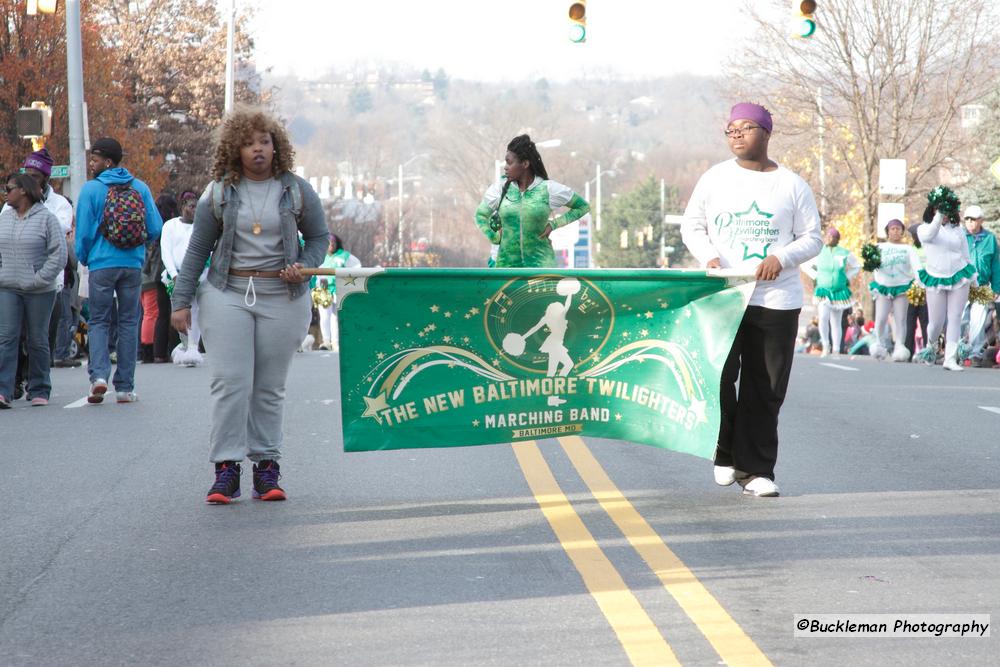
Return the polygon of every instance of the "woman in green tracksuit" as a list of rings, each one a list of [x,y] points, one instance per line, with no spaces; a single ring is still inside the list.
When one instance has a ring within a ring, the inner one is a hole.
[[[556,267],[555,256],[549,236],[553,230],[573,222],[590,211],[589,203],[565,185],[550,180],[535,145],[528,135],[519,135],[508,144],[505,159],[505,180],[490,186],[476,212],[476,224],[492,243],[499,246],[496,262],[496,267]],[[566,213],[550,219],[552,211],[563,206],[570,208]],[[499,220],[494,215],[495,211],[499,213]]]

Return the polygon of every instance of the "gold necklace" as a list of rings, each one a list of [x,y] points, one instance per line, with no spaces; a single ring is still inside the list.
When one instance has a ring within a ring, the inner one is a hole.
[[[270,191],[274,181],[270,178],[260,209],[260,213],[258,214],[250,193],[250,189],[249,185],[245,188],[247,200],[253,221],[251,230],[254,235],[259,235],[263,232],[261,222],[266,205],[269,198]]]

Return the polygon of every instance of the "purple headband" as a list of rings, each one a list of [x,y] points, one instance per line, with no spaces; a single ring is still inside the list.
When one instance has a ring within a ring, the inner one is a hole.
[[[905,229],[905,227],[901,220],[897,219],[890,219],[886,224],[886,230],[893,225],[897,225],[901,228]]]
[[[755,122],[762,127],[770,134],[773,126],[771,115],[767,109],[760,105],[749,103],[738,103],[732,107],[729,120],[729,123],[739,120],[749,120]]]

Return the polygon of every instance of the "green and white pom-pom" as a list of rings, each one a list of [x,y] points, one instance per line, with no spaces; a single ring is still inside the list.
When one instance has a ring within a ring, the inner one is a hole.
[[[879,247],[873,243],[864,243],[861,249],[861,254],[863,262],[863,269],[868,272],[872,272],[881,267],[881,253]]]
[[[946,186],[941,185],[928,192],[928,202],[932,206],[939,212],[950,220],[954,224],[958,224],[960,220],[959,212],[961,207],[961,203],[955,192]]]

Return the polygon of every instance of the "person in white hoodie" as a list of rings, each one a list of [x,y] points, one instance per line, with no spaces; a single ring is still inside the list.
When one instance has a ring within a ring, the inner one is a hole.
[[[915,359],[930,365],[934,365],[937,348],[937,340],[946,322],[944,370],[964,371],[957,358],[963,310],[968,299],[969,287],[975,283],[977,276],[976,268],[972,263],[965,230],[961,225],[957,215],[946,216],[929,204],[923,215],[924,223],[918,229],[918,234],[925,253],[926,268],[919,271],[919,278],[925,287],[929,318],[927,344]]]
[[[161,255],[164,267],[162,282],[168,286],[168,291],[172,292],[173,285],[181,269],[192,236],[194,216],[199,196],[189,191],[181,195],[181,216],[165,221],[161,235]],[[181,333],[181,343],[170,353],[174,364],[190,367],[198,366],[203,363],[203,357],[199,351],[201,332],[198,321],[199,310],[197,301],[193,301],[191,311],[191,325],[186,334]],[[203,281],[207,273],[207,267],[202,271],[199,282]]]
[[[880,265],[873,273],[873,280],[869,285],[875,304],[875,331],[878,341],[871,355],[880,359],[886,356],[890,343],[889,328],[889,315],[892,314],[893,361],[905,362],[909,360],[911,351],[905,347],[906,321],[908,306],[907,292],[913,284],[921,268],[915,247],[901,242],[906,231],[901,220],[893,219],[886,224],[887,241],[878,244],[881,261]]]
[[[716,483],[725,486],[737,480],[749,496],[778,496],[774,475],[778,443],[777,428],[778,414],[787,390],[803,298],[798,267],[817,256],[822,247],[819,215],[812,191],[802,178],[768,158],[767,150],[772,128],[771,114],[759,104],[739,103],[732,108],[725,134],[735,159],[712,166],[699,180],[689,201],[682,226],[683,242],[705,268],[731,268],[756,275],[757,283],[722,372],[720,393],[721,419],[714,473]]]

